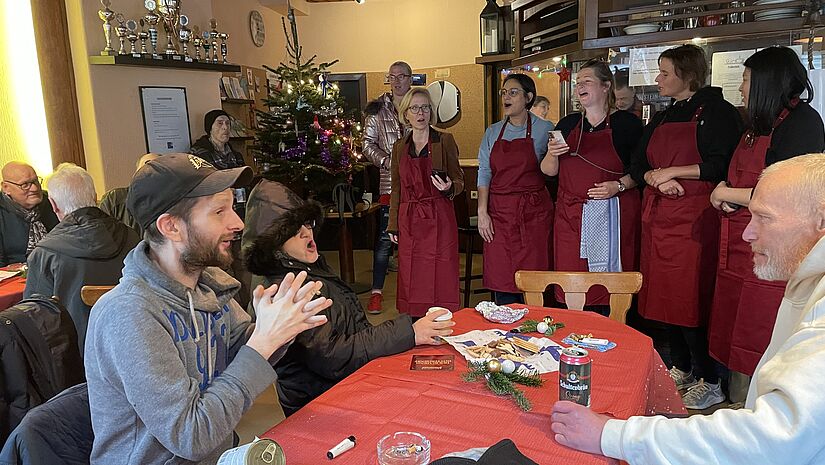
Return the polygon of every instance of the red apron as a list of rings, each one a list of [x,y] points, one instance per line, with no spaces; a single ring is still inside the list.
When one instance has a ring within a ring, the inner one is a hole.
[[[753,272],[753,255],[750,245],[742,239],[742,235],[751,218],[749,210],[743,207],[732,213],[721,213],[720,251],[716,281],[716,287],[710,319],[709,334],[709,350],[712,356],[732,370],[752,375],[770,341],[778,309],[784,294],[786,282],[765,281],[757,278]],[[772,132],[768,135],[758,137],[748,145],[748,135],[743,135],[731,161],[728,174],[728,180],[732,188],[751,188],[755,186],[759,175],[765,167],[765,158],[772,141]],[[774,124],[774,129],[788,116],[789,112],[785,108]]]
[[[567,138],[572,145],[569,153],[559,157],[559,186],[553,227],[554,237],[554,269],[558,271],[588,271],[587,260],[580,258],[581,228],[583,204],[588,200],[587,192],[596,183],[619,180],[624,170],[623,162],[614,148],[609,116],[606,121],[606,129],[582,134],[582,121],[571,131]],[[621,253],[622,271],[638,271],[639,224],[641,205],[641,198],[637,189],[630,189],[617,194],[620,203]],[[597,286],[588,290],[586,304],[591,305],[609,305],[609,295],[603,286]],[[564,293],[557,287],[555,292],[558,302],[564,302]],[[580,140],[581,146],[575,146]],[[571,153],[581,154],[576,156]]]
[[[490,159],[492,178],[489,189],[488,212],[492,221],[494,233],[492,242],[485,242],[483,252],[483,286],[494,291],[518,293],[514,278],[517,270],[537,270],[546,271],[550,269],[552,220],[554,206],[545,185],[544,177],[540,170],[531,134],[532,126],[531,118],[528,114],[526,137],[509,141],[501,139],[509,119],[504,122],[498,138],[492,148]]]
[[[641,240],[640,269],[644,277],[644,283],[639,295],[639,313],[645,318],[680,326],[697,327],[706,323],[713,296],[716,265],[718,260],[719,216],[708,200],[715,184],[706,181],[679,179],[679,183],[684,187],[685,196],[668,196],[649,186],[644,190]],[[647,159],[652,168],[661,168],[698,164],[702,162],[697,143],[697,121],[702,111],[700,107],[691,121],[663,123],[655,129],[647,147]]]
[[[429,307],[442,306],[453,311],[459,310],[459,265],[457,224],[452,202],[433,186],[431,180],[433,154],[428,143],[428,156],[415,158],[409,157],[409,145],[405,147],[404,152],[399,161],[400,185],[401,185],[398,222],[399,236],[399,267],[397,289],[397,307],[399,311],[416,317],[425,315]]]

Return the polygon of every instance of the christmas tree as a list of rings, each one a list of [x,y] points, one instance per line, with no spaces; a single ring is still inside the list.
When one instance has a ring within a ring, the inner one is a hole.
[[[264,67],[277,76],[278,80],[269,83],[269,96],[264,100],[270,111],[258,113],[259,128],[256,135],[257,160],[262,167],[264,177],[292,186],[302,186],[314,192],[316,196],[324,198],[337,183],[350,182],[352,171],[362,168],[357,162],[361,157],[355,145],[360,142],[361,123],[351,114],[345,115],[337,84],[327,81],[328,69],[338,61],[315,64],[315,54],[305,62],[302,58],[302,48],[299,43],[294,13],[290,5],[287,17],[291,27],[291,34],[287,32],[286,22],[282,19],[288,54],[290,59],[288,64],[281,63],[277,68]]]

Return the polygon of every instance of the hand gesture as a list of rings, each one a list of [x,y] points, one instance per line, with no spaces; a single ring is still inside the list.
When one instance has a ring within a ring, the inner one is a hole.
[[[435,338],[439,336],[448,336],[454,332],[450,328],[456,324],[451,320],[438,322],[434,319],[447,314],[446,310],[442,310],[434,311],[421,318],[413,324],[413,328],[415,335],[415,345],[422,345],[424,344],[437,345],[444,342]]]
[[[551,418],[551,429],[555,434],[554,438],[559,444],[589,453],[602,454],[601,445],[601,436],[604,426],[609,418],[605,415],[596,414],[587,407],[568,401],[558,401],[553,406]]]
[[[321,325],[327,322],[326,316],[316,314],[332,305],[332,300],[322,297],[315,298],[323,283],[311,282],[304,284],[308,274],[302,271],[296,276],[292,273],[287,273],[280,286],[273,285],[265,289],[260,285],[253,291],[253,304],[257,317],[256,325],[247,344],[267,359],[279,348],[304,331]]]
[[[447,176],[446,181],[442,180],[438,175],[431,175],[431,180],[434,186],[441,192],[447,192],[452,185],[452,180]]]
[[[492,221],[488,213],[486,212],[479,212],[478,217],[478,226],[479,232],[482,238],[487,242],[492,242],[494,234],[494,231]]]
[[[388,233],[389,239],[390,237],[391,242],[397,245],[398,243],[398,234],[392,233]]]
[[[663,193],[667,195],[678,196],[683,196],[685,193],[684,187],[676,180],[670,180],[665,182],[658,185],[658,189]]]
[[[615,181],[606,181],[608,182],[595,183],[593,188],[589,189],[587,193],[590,199],[599,200],[608,199],[614,196],[619,192],[618,187],[618,183]]]

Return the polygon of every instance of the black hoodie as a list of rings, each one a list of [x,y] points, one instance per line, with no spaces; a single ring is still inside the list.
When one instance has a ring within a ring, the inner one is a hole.
[[[644,174],[652,168],[647,159],[647,146],[655,129],[664,122],[686,122],[691,120],[701,105],[702,113],[698,120],[697,145],[702,161],[699,165],[700,171],[700,180],[716,183],[726,179],[728,167],[734,151],[739,141],[744,128],[741,116],[734,106],[724,100],[721,87],[707,87],[700,88],[690,99],[673,102],[669,108],[656,114],[650,123],[645,127],[639,144],[632,157],[630,175],[640,185],[645,185]]]
[[[116,285],[121,277],[124,257],[140,241],[136,232],[96,207],[85,207],[77,210],[67,216],[39,242],[28,258],[28,271],[25,294],[26,299],[35,294],[57,296],[67,308],[77,328],[79,347],[83,351],[90,308],[80,300],[80,288],[85,285]]]

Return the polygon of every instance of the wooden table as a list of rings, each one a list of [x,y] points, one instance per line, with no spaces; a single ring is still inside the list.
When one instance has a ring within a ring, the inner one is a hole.
[[[540,464],[614,464],[615,460],[575,451],[555,443],[550,427],[550,414],[553,404],[558,398],[558,372],[544,374],[545,386],[523,389],[533,405],[533,411],[523,413],[510,399],[493,395],[481,382],[467,383],[460,378],[466,370],[463,358],[450,346],[420,346],[403,353],[371,361],[296,413],[262,435],[275,440],[283,446],[290,465],[314,465],[326,463],[325,452],[344,438],[355,434],[357,446],[340,457],[341,464],[377,464],[376,444],[382,436],[398,431],[414,431],[424,434],[432,443],[432,461],[450,452],[489,446],[505,438],[512,438],[521,452]],[[592,410],[619,418],[641,415],[664,414],[682,417],[686,412],[673,382],[649,338],[627,326],[591,312],[529,307],[527,318],[539,320],[547,314],[568,325],[551,338],[557,342],[572,332],[587,333],[616,342],[618,347],[603,353],[592,351]],[[461,334],[473,329],[512,328],[518,325],[502,325],[489,322],[471,308],[455,312],[455,334]],[[413,354],[428,355],[455,355],[455,371],[410,371]]]
[[[327,209],[324,215],[326,219],[339,219],[341,224],[339,234],[339,263],[341,278],[346,282],[352,286],[357,293],[367,292],[371,285],[359,283],[355,282],[352,237],[348,222],[354,218],[362,218],[377,211],[380,207],[380,204],[370,204],[359,202],[355,207],[355,212],[345,212],[341,215],[335,210]]]

